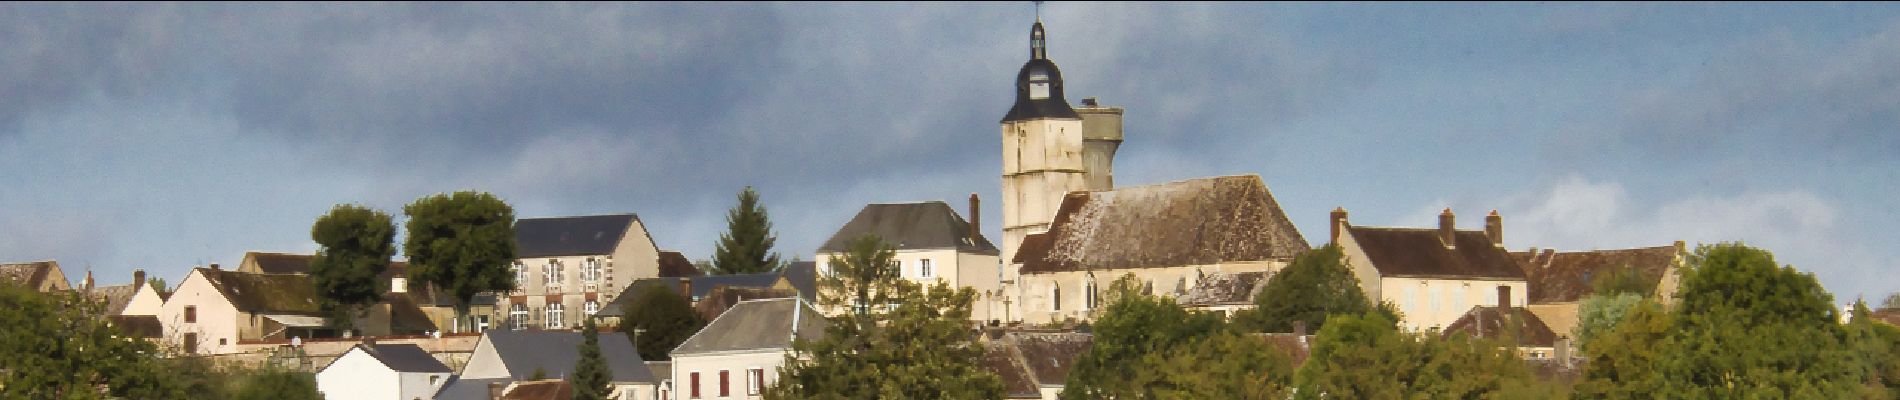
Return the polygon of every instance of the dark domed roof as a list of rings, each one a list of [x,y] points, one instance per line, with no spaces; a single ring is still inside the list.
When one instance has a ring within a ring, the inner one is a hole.
[[[1063,82],[1059,68],[1047,58],[1042,24],[1038,21],[1032,26],[1031,41],[1031,59],[1026,62],[1020,70],[1016,82],[1016,102],[1001,122],[1049,118],[1074,119],[1080,118],[1063,96]],[[1047,81],[1047,97],[1036,98],[1031,94],[1032,80],[1038,82]]]

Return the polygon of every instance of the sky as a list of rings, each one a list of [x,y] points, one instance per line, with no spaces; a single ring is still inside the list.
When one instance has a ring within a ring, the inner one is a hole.
[[[1011,105],[1036,8],[1018,3],[623,4],[0,4],[0,227],[0,261],[56,260],[74,280],[91,270],[102,284],[127,283],[134,268],[177,282],[196,264],[235,264],[246,251],[314,252],[309,226],[334,205],[355,202],[401,216],[401,206],[425,195],[460,190],[490,191],[514,206],[519,218],[637,212],[660,247],[707,259],[741,188],[754,186],[771,214],[783,256],[805,258],[867,203],[942,200],[963,211],[968,194],[1000,198],[1000,119]],[[1460,229],[1480,229],[1484,212],[1500,211],[1508,248],[1603,249],[1737,241],[1774,251],[1778,261],[1812,273],[1842,302],[1900,292],[1900,234],[1900,3],[1597,4],[1057,3],[1043,5],[1050,57],[1063,69],[1068,98],[1125,107],[1125,136],[1113,171],[1120,187],[1236,173],[1259,175],[1310,243],[1326,241],[1328,211],[1343,206],[1357,225],[1428,227],[1444,207],[1458,212]],[[989,237],[1000,237],[1000,201],[988,200],[980,222]]]

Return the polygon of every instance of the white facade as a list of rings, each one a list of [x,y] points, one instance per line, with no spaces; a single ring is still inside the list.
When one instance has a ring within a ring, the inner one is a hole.
[[[346,399],[362,399],[367,400],[386,399],[397,400],[430,399],[450,377],[449,373],[402,372],[393,370],[359,347],[354,347],[316,374],[318,389],[325,399],[341,400]]]
[[[1013,306],[1013,316],[1030,323],[1055,323],[1067,320],[1085,321],[1092,320],[1094,311],[1104,305],[1101,295],[1107,292],[1114,281],[1130,273],[1151,289],[1153,294],[1168,297],[1178,296],[1197,286],[1202,277],[1217,273],[1232,274],[1250,272],[1276,273],[1287,265],[1285,261],[1270,260],[1182,266],[1084,271],[1067,271],[1025,274],[1021,276],[1018,284],[1020,303]]]
[[[1084,158],[1083,123],[1081,119],[1043,119],[1003,122],[1001,127],[1003,147],[1002,195],[1004,230],[1001,259],[1011,260],[1026,235],[1047,231],[1067,192],[1086,190],[1088,181]]]
[[[1003,304],[1004,292],[1002,284],[1004,269],[998,256],[959,251],[955,249],[924,249],[920,250],[896,250],[893,259],[898,263],[901,277],[912,282],[928,287],[941,282],[953,287],[968,287],[977,292],[977,298],[972,305],[971,320],[982,321],[1003,318]],[[814,256],[820,276],[829,276],[831,272],[829,266],[832,259],[844,257],[842,253],[820,253]]]
[[[164,343],[177,351],[198,354],[221,354],[235,351],[240,329],[237,308],[195,268],[178,287],[168,300],[163,303],[157,316],[164,329]]]
[[[1393,302],[1403,316],[1402,326],[1415,330],[1440,329],[1445,328],[1476,306],[1497,307],[1499,290],[1508,290],[1509,300],[1513,306],[1522,307],[1526,302],[1527,282],[1518,280],[1464,279],[1409,277],[1382,277],[1379,282],[1383,296],[1380,300]]]
[[[148,282],[135,283],[138,287],[119,315],[147,315],[158,316],[163,310],[164,300]]]
[[[734,352],[710,353],[686,355],[677,355],[673,357],[671,393],[674,399],[688,400],[695,399],[761,399],[763,390],[777,380],[778,369],[792,349],[786,348],[771,348]],[[722,386],[721,375],[726,377]],[[694,386],[696,375],[698,386]]]

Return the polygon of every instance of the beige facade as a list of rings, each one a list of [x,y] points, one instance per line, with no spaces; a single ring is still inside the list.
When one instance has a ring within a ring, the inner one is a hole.
[[[146,282],[139,282],[134,284],[138,287],[119,315],[151,315],[156,316],[161,313],[164,299],[153,286]]]
[[[1393,303],[1402,315],[1401,327],[1414,330],[1443,329],[1474,307],[1520,307],[1528,303],[1528,283],[1522,269],[1502,246],[1502,222],[1494,210],[1487,218],[1485,231],[1455,231],[1455,220],[1449,209],[1443,212],[1437,229],[1350,226],[1343,208],[1332,212],[1332,241],[1341,247],[1345,263],[1357,279],[1369,301]]]
[[[955,287],[969,287],[979,295],[972,307],[972,320],[983,321],[1002,318],[1004,293],[1001,283],[1002,267],[999,256],[959,251],[954,249],[931,249],[927,250],[897,250],[893,258],[899,265],[900,274],[904,279],[927,287],[940,283]],[[831,273],[828,267],[831,260],[844,256],[838,253],[819,253],[815,258],[821,275],[827,276]]]
[[[239,313],[236,308],[202,273],[202,269],[194,269],[178,286],[168,301],[164,302],[157,316],[164,327],[165,338],[168,346],[177,351],[198,354],[221,354],[235,351],[241,329]]]
[[[648,234],[643,222],[635,218],[608,252],[593,254],[565,254],[518,258],[512,267],[517,280],[517,289],[499,298],[491,316],[491,328],[538,329],[566,329],[579,327],[585,318],[609,303],[634,280],[659,277],[659,250]]]
[[[792,349],[780,349],[756,349],[746,351],[675,356],[672,360],[672,394],[678,399],[762,399],[762,390],[776,382],[779,368]]]
[[[1066,193],[1087,190],[1087,173],[1083,157],[1083,121],[1079,119],[1035,119],[1004,122],[1002,126],[1003,144],[1003,199],[1004,241],[1002,257],[1012,257],[1018,244],[1029,234],[1047,231]]]
[[[1018,296],[1022,301],[1011,308],[1012,313],[1020,316],[1019,320],[1031,323],[1058,323],[1071,320],[1078,321],[1092,320],[1094,310],[1102,305],[1100,295],[1106,292],[1114,281],[1130,273],[1139,281],[1151,288],[1154,294],[1169,297],[1179,296],[1199,284],[1202,278],[1210,274],[1257,272],[1276,273],[1286,266],[1286,261],[1270,260],[1165,267],[1114,269],[1090,271],[1066,271],[1026,274],[1021,277]]]
[[[1458,278],[1402,277],[1381,277],[1379,283],[1383,296],[1380,300],[1393,303],[1404,317],[1401,325],[1415,330],[1442,329],[1458,319],[1473,307],[1482,306],[1490,307],[1499,306],[1499,293],[1507,293],[1511,305],[1525,305],[1526,282],[1519,280]]]

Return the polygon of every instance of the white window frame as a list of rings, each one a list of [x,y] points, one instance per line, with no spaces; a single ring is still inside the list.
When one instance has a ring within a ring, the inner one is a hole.
[[[746,370],[747,390],[746,394],[749,396],[756,396],[762,393],[764,375],[763,373],[764,369],[760,367],[751,367]]]
[[[526,328],[527,320],[530,314],[525,304],[517,303],[510,306],[510,311],[511,328],[515,330],[521,330]]]
[[[598,301],[593,300],[589,300],[584,303],[583,310],[586,316],[590,316],[595,315],[600,309],[600,305]]]
[[[527,282],[527,276],[525,268],[522,262],[518,261],[513,263],[512,268],[514,273],[516,286],[518,290],[525,286]]]
[[[557,287],[561,286],[562,267],[558,260],[550,259],[544,266],[543,270],[544,278],[544,285],[548,287]]]
[[[588,283],[597,283],[600,279],[600,265],[598,260],[590,258],[584,262],[582,270],[582,280]]]
[[[544,315],[546,319],[544,326],[547,329],[559,329],[564,327],[563,322],[565,312],[563,304],[557,302],[548,304],[544,309]]]
[[[931,259],[920,259],[918,264],[919,268],[919,276],[926,279],[934,277],[934,273]]]

